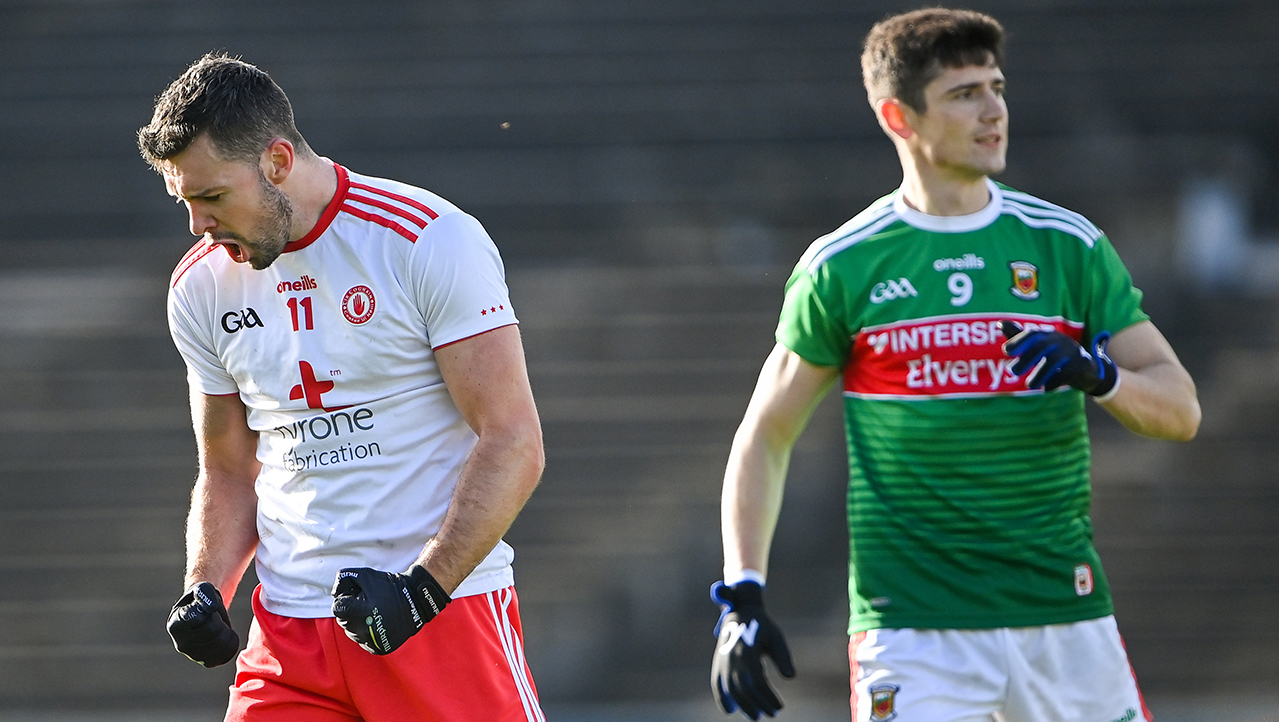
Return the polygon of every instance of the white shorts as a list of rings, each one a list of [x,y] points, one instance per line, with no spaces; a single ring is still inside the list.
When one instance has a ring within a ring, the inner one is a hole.
[[[1036,627],[971,630],[879,629],[853,634],[849,648],[851,672],[853,722],[1061,722],[1129,722],[1154,720],[1143,701],[1113,616],[1074,623]]]

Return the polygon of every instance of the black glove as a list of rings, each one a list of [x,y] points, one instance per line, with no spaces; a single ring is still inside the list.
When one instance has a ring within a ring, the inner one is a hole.
[[[397,649],[442,611],[451,599],[425,568],[414,564],[405,575],[367,568],[345,568],[338,572],[332,593],[334,597],[332,611],[348,637],[372,654],[385,655]]]
[[[175,649],[192,660],[206,667],[215,667],[226,663],[234,658],[239,648],[239,636],[232,628],[228,613],[218,589],[210,582],[200,582],[187,590],[174,605],[168,618],[167,629],[174,643]]]
[[[730,714],[739,709],[752,720],[758,720],[761,713],[771,717],[783,707],[782,702],[768,684],[762,664],[762,656],[766,655],[772,658],[782,676],[790,679],[796,675],[789,651],[780,630],[765,612],[762,599],[762,588],[754,582],[741,582],[731,587],[717,581],[711,588],[711,598],[722,606],[722,613],[714,631],[718,639],[712,666],[711,684],[713,693],[724,712]]]
[[[1063,385],[1069,385],[1093,396],[1102,396],[1113,389],[1118,379],[1116,366],[1106,353],[1106,348],[1111,336],[1109,332],[1102,331],[1093,340],[1091,353],[1066,334],[1056,331],[1024,330],[1013,321],[1003,320],[1000,327],[1008,340],[1002,346],[1006,355],[1018,358],[1011,369],[1017,377],[1040,365],[1026,383],[1027,388],[1051,391]]]

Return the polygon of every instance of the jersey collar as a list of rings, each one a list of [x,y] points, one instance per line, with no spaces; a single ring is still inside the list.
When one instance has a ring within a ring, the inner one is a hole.
[[[346,197],[350,184],[348,171],[338,164],[329,161],[334,167],[337,177],[337,188],[333,197],[321,215],[316,224],[303,238],[289,242],[282,251],[286,253],[299,250],[308,246],[316,240],[324,233],[337,215]]]
[[[997,184],[987,178],[986,183],[990,193],[990,200],[986,207],[976,213],[959,216],[938,216],[926,214],[908,206],[900,188],[894,194],[893,207],[896,214],[907,224],[922,230],[943,233],[959,233],[979,230],[993,223],[1001,214],[1003,195]]]

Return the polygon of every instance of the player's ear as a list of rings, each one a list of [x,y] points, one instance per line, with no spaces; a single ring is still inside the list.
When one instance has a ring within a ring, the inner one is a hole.
[[[278,185],[290,174],[296,160],[296,151],[292,144],[284,138],[276,138],[268,145],[261,158],[260,165],[263,174],[271,182]]]
[[[876,102],[875,106],[876,116],[884,130],[892,135],[902,139],[908,139],[914,135],[914,131],[910,124],[906,108],[902,102],[894,98],[885,98]]]

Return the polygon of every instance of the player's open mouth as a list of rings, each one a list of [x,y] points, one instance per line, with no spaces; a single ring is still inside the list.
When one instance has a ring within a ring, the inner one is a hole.
[[[232,258],[238,263],[248,262],[248,253],[243,250],[238,244],[229,243],[224,244]]]
[[[206,242],[212,244],[222,245],[234,261],[238,263],[244,263],[249,261],[250,257],[250,252],[238,242],[234,240],[226,238],[210,238]]]
[[[249,257],[249,253],[237,243],[233,241],[221,240],[214,240],[213,243],[223,246],[229,255],[235,262],[240,263],[248,262]]]

